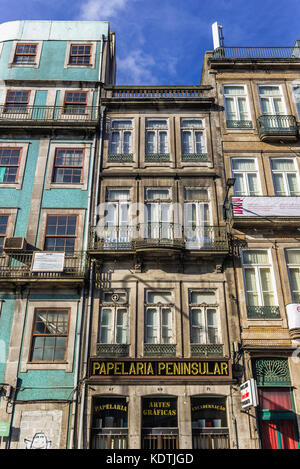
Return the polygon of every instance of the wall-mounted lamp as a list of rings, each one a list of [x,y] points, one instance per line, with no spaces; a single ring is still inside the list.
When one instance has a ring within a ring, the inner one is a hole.
[[[228,178],[226,182],[226,192],[224,201],[223,206],[223,219],[226,220],[227,218],[228,200],[228,195],[230,188],[234,186],[235,182],[235,178]]]

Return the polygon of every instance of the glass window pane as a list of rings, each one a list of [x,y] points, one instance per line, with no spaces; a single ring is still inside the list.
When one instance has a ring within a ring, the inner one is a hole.
[[[161,292],[149,291],[148,294],[148,300],[147,300],[149,304],[156,304],[160,303],[164,304],[168,304],[172,303],[172,293],[170,292]]]
[[[190,294],[190,300],[191,304],[215,304],[216,302],[216,296],[215,292],[202,292],[192,291]]]
[[[288,264],[300,265],[300,250],[288,249],[287,251],[286,249],[287,260]]]
[[[253,269],[247,269],[249,268],[245,269],[245,279],[248,303],[249,306],[258,306],[259,304],[259,298],[258,294],[255,274],[255,270]]]
[[[234,170],[251,171],[255,171],[256,169],[255,159],[238,159],[234,158],[230,161],[232,161],[232,169]]]
[[[280,159],[276,158],[272,159],[271,160],[271,165],[273,170],[286,171],[295,171],[294,159]]]
[[[248,251],[243,251],[243,263],[246,264],[269,264],[268,251],[262,250],[250,250]]]
[[[245,94],[245,90],[244,86],[240,85],[228,85],[224,86],[224,94],[229,95],[234,95],[236,96]]]

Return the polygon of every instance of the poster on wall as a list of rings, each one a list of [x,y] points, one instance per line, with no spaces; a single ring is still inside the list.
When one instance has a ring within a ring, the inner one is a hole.
[[[65,252],[35,252],[33,255],[32,268],[30,269],[34,272],[62,272],[64,268]]]
[[[19,440],[18,445],[18,449],[60,449],[61,428],[62,420],[62,411],[58,410],[53,410],[51,411],[24,411],[21,416]]]
[[[231,198],[233,217],[265,217],[269,216],[294,217],[300,217],[300,197],[265,197],[233,197]]]

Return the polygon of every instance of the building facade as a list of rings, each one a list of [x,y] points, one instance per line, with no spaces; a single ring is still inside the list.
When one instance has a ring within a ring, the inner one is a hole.
[[[115,73],[114,36],[106,22],[17,21],[1,24],[0,29],[0,75],[1,79],[0,100],[0,142],[1,246],[0,269],[1,313],[0,321],[1,347],[1,404],[0,411],[2,448],[70,448],[74,431],[81,338],[84,316],[87,263],[86,253],[91,194],[98,140],[100,83],[113,83]]]
[[[269,448],[299,449],[299,324],[299,259],[300,251],[299,228],[300,213],[299,144],[299,100],[297,96],[299,76],[299,48],[297,42],[295,47],[269,48],[236,48],[222,47],[206,54],[202,84],[214,86],[216,101],[220,110],[220,126],[226,178],[235,178],[235,183],[226,206],[226,216],[232,243],[232,269],[235,280],[235,288],[232,292],[236,302],[241,329],[241,354],[244,360],[244,381],[252,377],[257,381],[258,397],[258,407],[249,411],[249,427],[259,436],[258,447]]]
[[[103,87],[101,101],[102,155],[101,159],[99,199],[96,194],[93,199],[97,204],[96,225],[91,226],[88,250],[91,261],[90,310],[86,313],[90,321],[86,342],[90,344],[82,376],[86,376],[78,431],[79,447],[90,448],[169,449],[238,448],[245,437],[236,433],[237,427],[247,429],[247,419],[240,411],[240,396],[236,378],[236,364],[233,359],[233,344],[240,341],[238,322],[231,305],[230,288],[234,281],[226,272],[226,264],[230,253],[226,225],[223,219],[223,202],[226,193],[217,109],[211,85],[191,87]]]

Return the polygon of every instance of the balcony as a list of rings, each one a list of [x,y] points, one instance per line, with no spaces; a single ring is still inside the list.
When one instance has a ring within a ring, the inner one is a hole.
[[[228,252],[228,241],[226,227],[214,226],[192,226],[188,228],[184,228],[181,224],[163,222],[155,223],[150,222],[133,226],[113,226],[109,227],[99,225],[90,229],[89,248],[90,253],[99,253],[103,254],[112,252],[135,253],[145,251],[155,252],[159,253],[163,251],[191,251],[214,252]]]
[[[76,127],[85,128],[90,127],[94,128],[98,123],[98,107],[94,106],[87,106],[83,109],[67,109],[63,106],[36,106],[16,107],[13,109],[7,109],[7,105],[0,105],[0,127],[11,128],[28,128],[67,127],[72,126],[72,128]]]
[[[108,154],[108,157],[107,161],[113,163],[125,163],[129,162],[129,163],[133,162],[134,158],[133,159],[133,154],[129,154],[129,153],[127,154]]]
[[[176,344],[155,344],[145,343],[144,346],[144,357],[161,357],[159,358],[168,357],[172,357],[176,356]]]
[[[162,154],[156,153],[158,154],[145,154],[145,161],[148,162],[169,162],[170,160],[170,154]]]
[[[230,198],[230,214],[231,222],[233,227],[249,228],[258,227],[267,227],[273,229],[281,229],[285,226],[293,230],[298,230],[300,219],[300,196],[287,196],[283,197],[279,196],[246,196],[234,197],[236,196]]]
[[[97,343],[96,346],[96,356],[99,357],[128,357],[129,355],[129,347],[131,347],[127,344],[111,344]]]
[[[262,319],[260,320],[269,319],[280,319],[280,311],[279,306],[247,306],[247,318],[250,319]]]
[[[182,161],[185,162],[207,162],[208,160],[208,154],[206,153],[197,153],[193,154],[192,153],[188,154],[182,154]]]
[[[224,355],[223,352],[223,344],[191,344],[190,347],[191,357],[221,357]]]
[[[252,121],[246,120],[226,120],[226,128],[229,129],[252,129],[253,127]]]
[[[262,115],[257,120],[257,125],[259,136],[261,141],[271,142],[276,141],[292,142],[297,141],[298,137],[298,129],[296,120],[294,116],[290,115]]]
[[[72,254],[65,254],[62,267],[59,271],[54,268],[48,267],[43,267],[40,271],[35,270],[33,264],[34,256],[34,252],[26,252],[24,251],[6,255],[2,253],[0,257],[0,283],[10,282],[17,283],[27,282],[38,283],[45,282],[53,283],[56,287],[59,280],[73,284],[76,283],[83,283],[85,276],[87,267],[86,262],[86,255],[82,252],[75,252]],[[40,251],[35,251],[35,253],[40,253]]]

